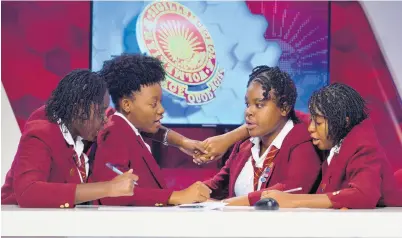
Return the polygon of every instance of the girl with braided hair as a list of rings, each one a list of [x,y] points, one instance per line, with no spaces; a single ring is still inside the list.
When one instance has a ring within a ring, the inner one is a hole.
[[[366,103],[359,93],[347,85],[336,83],[323,88],[314,93],[310,99],[309,106],[311,117],[309,129],[314,145],[321,151],[330,151],[322,166],[322,180],[315,194],[289,194],[277,191],[267,191],[262,194],[262,198],[275,198],[281,207],[337,208],[369,209],[378,206],[402,206],[402,191],[398,188],[389,163],[378,141],[368,115]]]
[[[218,199],[223,199],[230,205],[240,205],[244,206],[253,205],[260,199],[262,191],[269,189],[287,190],[301,187],[301,193],[309,193],[313,188],[319,174],[321,163],[312,143],[307,128],[307,124],[300,122],[296,116],[294,108],[297,96],[296,86],[288,74],[282,71],[277,67],[260,66],[253,69],[247,85],[245,117],[247,124],[228,134],[235,135],[243,139],[235,145],[230,156],[225,165],[214,177],[204,182],[212,191],[211,198]],[[248,137],[244,138],[241,132],[246,128]]]
[[[45,105],[45,115],[41,116],[37,110],[25,125],[13,163],[6,177],[5,183],[1,189],[1,196],[2,204],[17,204],[21,207],[66,208],[71,208],[78,204],[106,197],[129,196],[133,194],[134,182],[139,178],[130,171],[104,182],[96,183],[88,183],[88,175],[89,167],[88,158],[83,151],[84,147],[83,140],[93,141],[105,122],[104,112],[109,104],[109,94],[106,84],[97,74],[87,70],[74,70],[65,76],[60,82]]]

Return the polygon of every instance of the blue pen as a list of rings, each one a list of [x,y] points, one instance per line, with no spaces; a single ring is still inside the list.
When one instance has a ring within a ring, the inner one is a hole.
[[[188,205],[184,206],[179,206],[179,208],[204,208],[204,206],[200,205]]]
[[[116,173],[120,175],[124,173],[110,163],[108,163],[110,162],[106,163],[106,166]],[[135,180],[134,183],[135,185],[139,185],[138,184]]]

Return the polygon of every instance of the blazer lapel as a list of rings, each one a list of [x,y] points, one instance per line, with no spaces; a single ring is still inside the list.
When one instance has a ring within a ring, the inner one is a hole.
[[[153,156],[149,150],[140,136],[135,135],[136,137],[137,142],[140,146],[142,150],[141,153],[142,157],[144,161],[147,165],[151,173],[161,188],[167,188],[166,183],[163,175],[161,170],[159,166],[156,162]]]
[[[61,152],[61,154],[66,154],[67,156],[66,160],[67,160],[69,171],[68,169],[68,174],[67,179],[68,177],[68,182],[79,184],[81,183],[81,179],[78,171],[74,157],[75,152],[73,148],[67,145],[67,143],[66,142],[66,147],[62,149],[66,151]]]
[[[345,167],[345,163],[346,163],[344,154],[339,153],[335,153],[333,156],[329,165],[328,164],[327,160],[324,161],[322,165],[322,178],[320,186],[318,190],[317,189],[317,193],[324,193],[327,191],[332,191],[337,185],[336,181],[334,181],[333,176],[335,179],[342,177],[338,174],[333,172],[336,171],[343,171],[339,169],[343,167]]]
[[[124,119],[119,116],[115,115],[114,115],[110,118],[117,124],[121,127],[125,127],[126,128],[121,131],[124,131],[128,139],[129,138],[132,142],[133,143],[138,143],[139,146],[136,146],[134,152],[139,154],[142,158],[155,180],[161,188],[165,188],[167,187],[161,170],[151,153],[146,146],[144,142],[140,136],[135,133],[131,127]],[[136,151],[138,147],[139,151]]]

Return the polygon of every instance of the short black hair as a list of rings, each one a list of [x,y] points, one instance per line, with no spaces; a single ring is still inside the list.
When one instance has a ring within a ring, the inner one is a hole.
[[[70,131],[73,120],[79,120],[83,121],[90,119],[91,105],[99,105],[99,107],[94,107],[99,111],[95,111],[96,115],[103,115],[103,106],[104,96],[107,90],[107,86],[106,83],[98,74],[86,69],[77,69],[72,71],[62,78],[55,90],[52,93],[45,106],[46,115],[49,121],[55,123],[63,123]]]
[[[141,86],[148,86],[162,82],[165,78],[165,72],[162,63],[159,59],[141,54],[123,54],[114,58],[104,62],[103,67],[99,73],[105,80],[107,83],[112,100],[117,110],[119,110],[119,101],[124,97],[129,97],[133,94],[131,93],[140,91]]]
[[[318,116],[322,116],[328,120],[328,137],[333,141],[334,145],[338,145],[341,141],[351,130],[354,126],[365,120],[368,116],[368,112],[365,101],[359,93],[351,87],[347,85],[339,83],[335,83],[322,88],[315,92],[314,92],[309,101],[309,110],[312,118]],[[348,116],[349,121],[346,120]]]
[[[264,99],[271,100],[269,92],[271,91],[275,97],[275,101],[277,106],[282,109],[289,108],[288,118],[290,118],[294,123],[298,123],[299,121],[294,109],[297,97],[297,90],[295,85],[289,74],[283,71],[281,71],[279,67],[271,67],[264,65],[255,67],[249,77],[249,80],[247,84],[247,88],[252,82],[256,82],[260,83],[265,92],[264,93]]]

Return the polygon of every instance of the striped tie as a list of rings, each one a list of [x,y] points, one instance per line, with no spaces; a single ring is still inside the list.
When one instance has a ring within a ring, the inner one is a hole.
[[[268,167],[271,169],[273,165],[273,161],[276,155],[279,151],[275,146],[271,146],[270,150],[267,155],[263,163],[263,164],[262,168],[260,168],[256,167],[255,161],[253,158],[252,161],[254,172],[254,191],[257,191],[258,187],[258,183],[260,178],[262,174]]]
[[[80,158],[78,158],[77,152],[76,154],[74,150],[74,152],[73,156],[82,179],[82,182],[85,183],[87,182],[87,178],[85,164],[85,160],[84,153],[81,154]]]

